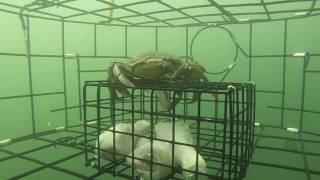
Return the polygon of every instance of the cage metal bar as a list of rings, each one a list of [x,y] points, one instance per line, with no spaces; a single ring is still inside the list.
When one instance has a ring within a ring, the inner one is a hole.
[[[136,89],[134,88],[132,88],[131,93],[131,107],[132,111],[131,114],[132,122],[131,120],[132,131],[132,135],[131,133],[132,139],[131,139],[133,143],[134,141],[134,127],[135,113],[134,111],[135,107],[134,103],[135,103],[134,93]],[[134,167],[135,155],[134,148],[134,144],[132,143],[132,148],[131,146],[132,150],[131,155],[132,155],[131,160],[131,167],[133,167]],[[134,168],[132,168],[131,170],[131,174],[133,178],[135,175],[135,173]]]
[[[176,139],[176,133],[175,129],[176,125],[176,110],[175,106],[176,100],[176,91],[173,91],[173,100],[172,105],[173,103],[172,111],[172,115],[170,110],[170,112],[169,112],[172,116],[172,121],[171,119],[172,125],[172,129],[168,129],[169,133],[171,130],[172,135],[172,139],[170,140],[171,146],[171,173],[173,177],[175,173],[175,155]],[[169,98],[170,96],[171,92],[169,92]],[[171,99],[170,97],[169,99]]]
[[[30,94],[24,95],[10,96],[0,97],[0,100],[15,99],[30,97],[30,98],[33,97],[42,96],[51,95],[64,94],[64,92],[52,92],[50,93],[42,93]]]
[[[198,6],[186,7],[177,8],[165,10],[154,11],[145,13],[143,14],[147,15],[151,15],[161,13],[175,12],[177,10],[183,10],[197,8],[205,7],[209,7],[212,5],[196,5]],[[122,16],[117,18],[113,18],[116,20],[119,19],[123,19],[131,17],[138,17],[141,15],[130,15],[126,16]],[[182,19],[187,18],[189,17],[182,17]],[[170,18],[169,20],[173,20],[173,17],[172,19]]]
[[[320,71],[314,70],[307,70],[304,72],[309,73],[320,73]]]
[[[97,120],[97,141],[98,153],[97,151],[98,157],[98,162],[97,169],[98,167],[98,172],[101,172],[101,148],[100,144],[101,124],[101,115],[100,111],[101,101],[101,88],[99,85],[96,90],[97,108],[96,106]],[[115,153],[115,133],[113,133],[113,150]],[[112,123],[114,121],[114,117],[113,114],[110,114]],[[115,155],[113,155],[113,161],[115,161]],[[115,125],[114,124],[113,127],[113,131],[115,127]]]
[[[125,48],[124,46],[125,50],[125,56],[123,57],[128,57],[128,28],[129,27],[125,26]]]
[[[309,11],[308,12],[309,15],[312,13],[316,4],[317,0],[312,0],[312,3]]]
[[[139,2],[134,2],[123,5],[119,6],[121,5],[116,6],[112,6],[108,8],[104,8],[91,11],[88,11],[88,13],[93,13],[104,11],[111,10],[121,9],[125,7],[136,5],[148,3],[151,1],[141,1]],[[78,17],[76,16],[86,15],[87,13],[83,12],[81,13],[67,16],[64,18]],[[113,20],[118,20],[122,18],[120,18],[113,18]],[[109,18],[111,17],[106,17]]]
[[[220,5],[213,0],[208,0],[209,4],[210,3],[218,9],[221,13],[224,18],[224,15],[227,16],[230,21],[235,22],[236,22],[236,20],[233,16],[232,14],[225,10],[223,6]]]
[[[80,174],[61,168],[53,166],[55,165],[73,158],[78,156],[84,153],[85,152],[79,152],[72,155],[59,160],[53,162],[48,164],[43,163],[40,161],[34,160],[31,158],[26,157],[22,156],[20,158],[28,160],[33,162],[37,162],[37,163],[42,165],[42,166],[31,170],[15,176],[8,179],[16,180],[34,173],[44,169],[47,168],[55,169],[56,170],[79,177],[84,178],[86,178],[87,177]]]
[[[195,179],[198,180],[199,172],[199,160],[200,144],[200,128],[201,124],[200,124],[201,108],[201,95],[203,94],[199,93],[198,97],[197,101],[198,99],[197,110],[197,116],[199,117],[197,121],[197,138],[196,151],[197,149],[196,154],[196,174]]]
[[[75,1],[77,0],[66,0],[62,1],[60,0],[60,1],[55,3],[51,2],[48,3],[51,5],[43,6],[32,9],[32,11],[37,10],[41,10],[52,7],[57,6],[59,6],[63,4]],[[47,0],[45,1],[48,2]]]
[[[252,40],[253,42],[252,38],[253,34],[252,36],[253,30],[253,26],[251,22],[249,25],[249,81],[253,80],[252,79]]]
[[[82,15],[86,15],[90,14],[95,16],[97,17],[101,17],[105,18],[109,20],[113,20],[110,17],[99,14],[94,11],[88,11],[77,8],[72,7],[64,5],[62,5],[63,7],[73,10],[80,12],[82,13],[66,16],[65,15],[64,19],[69,19],[75,17],[77,17]],[[132,25],[134,24],[127,21],[123,20],[118,20],[119,22],[131,25]],[[93,23],[96,24],[98,23]],[[100,24],[99,22],[98,24]]]
[[[303,68],[302,83],[301,100],[300,109],[304,109],[305,107],[305,96],[306,80],[306,74],[305,70],[306,71],[309,60],[309,57],[308,52],[304,58],[303,63]],[[299,129],[303,129],[304,112],[305,111],[300,111]]]
[[[154,91],[156,90],[152,90],[151,93],[151,101],[150,108],[151,114],[150,118],[151,122],[150,132],[151,130],[150,136],[151,136],[150,140],[151,144],[150,149],[151,154],[150,161],[151,161],[150,166],[150,179],[152,180],[153,178],[153,173],[154,151],[153,152],[154,148],[153,146],[154,140],[153,141],[154,137],[154,113],[153,115],[154,109]]]
[[[244,23],[237,20],[235,18],[235,22],[233,21],[227,21],[224,16],[223,16],[225,20],[223,21],[216,21],[200,22],[193,24],[186,24],[181,26],[179,25],[172,25],[177,27],[194,26],[205,26],[212,23],[221,25],[225,24]],[[267,22],[280,20],[293,19],[302,18],[297,16],[298,17],[292,16],[294,17],[287,17],[284,19],[255,19],[247,20],[252,23]],[[302,9],[286,10],[282,10],[269,12],[269,15],[273,14],[290,13],[306,11],[310,10],[308,9],[310,8],[306,9]],[[265,15],[265,13],[263,12],[246,12],[242,13],[238,12],[240,13],[229,13],[234,16],[254,15]],[[215,13],[213,14],[205,14],[190,16],[196,18],[200,17],[215,16],[220,16],[224,14],[219,14]],[[163,19],[163,21],[182,20],[190,18],[188,17],[175,17],[171,18]],[[159,22],[157,21],[144,21],[146,22],[135,23],[134,26],[144,25]],[[320,8],[316,8],[313,10],[320,10]],[[124,16],[124,17],[128,18],[133,16]],[[313,16],[315,15],[308,15],[308,17]],[[175,10],[170,11],[175,13]],[[154,14],[152,13],[147,13],[150,14]]]
[[[97,54],[97,26],[98,25],[94,24],[94,55],[96,58]]]
[[[251,140],[251,147],[249,151],[250,151],[250,159],[252,159],[253,153],[254,138],[255,132],[255,127],[256,111],[256,87],[254,83],[252,83],[251,86],[252,90],[250,94],[251,98],[252,98],[250,103],[251,107],[250,109],[251,111],[251,117],[250,124],[251,132],[250,136]]]
[[[123,7],[121,8],[127,11],[129,11],[133,13],[138,14],[141,16],[145,16],[146,17],[154,20],[158,22],[161,22],[170,26],[171,26],[173,25],[169,23],[160,19],[152,17],[153,16],[146,15],[134,10],[128,9],[127,7]],[[104,0],[95,0],[101,2],[105,4],[111,5],[116,7],[120,7],[118,5],[108,2]],[[130,23],[133,25],[135,24]],[[153,1],[148,1],[151,2]]]
[[[282,85],[282,91],[285,92],[286,92],[286,68],[287,60],[286,56],[287,50],[287,40],[288,22],[286,19],[284,22],[284,45],[283,54],[284,52],[283,61],[283,72],[282,76],[283,80]],[[281,113],[281,122],[280,127],[283,128],[284,124],[284,114],[285,98],[285,94],[282,95],[281,108],[282,106]]]
[[[268,20],[264,19],[256,20],[252,20],[249,22],[254,23],[272,21],[278,21],[286,19],[292,19],[303,18],[301,17],[291,16],[293,17],[289,17],[277,19]],[[293,12],[310,11],[310,8],[306,9],[300,9],[290,10],[278,11],[268,12],[271,14],[280,13]],[[33,17],[51,20],[58,21],[62,18],[61,16],[59,19],[57,19],[39,16],[32,15],[28,15],[28,16]],[[265,2],[265,5],[271,5],[275,4],[288,3],[287,1],[282,1],[280,2]],[[261,14],[261,12],[256,12],[254,13],[235,13],[231,15],[244,15]],[[64,22],[71,22],[89,24],[98,24],[96,23],[87,22],[77,21],[67,20]],[[230,22],[217,21],[213,22],[205,22],[208,23],[212,23],[227,24],[231,24],[234,22]],[[19,13],[8,10],[2,9],[0,7],[0,11],[8,12],[11,13],[15,14],[19,14]],[[201,23],[194,23],[196,24],[191,23],[193,24],[188,24],[188,26],[202,25],[206,25],[205,24]],[[315,16],[320,15],[320,14],[314,13],[306,16],[307,17]],[[222,7],[231,7],[236,5],[225,5]],[[153,26],[144,25],[140,27],[155,27]],[[182,27],[186,25],[184,25],[177,25],[174,27]],[[319,8],[314,8],[313,11],[316,11],[320,10]],[[114,24],[112,25],[117,26],[122,26],[124,25]],[[240,4],[237,6],[243,6],[246,4]],[[255,4],[250,3],[252,4],[248,4],[248,6],[251,6]],[[291,2],[299,2],[295,0]],[[130,24],[131,26],[135,26],[136,25]],[[157,26],[160,27],[166,27],[164,26]],[[19,8],[19,6],[15,7],[18,8]],[[23,16],[26,16],[24,13]],[[187,7],[185,8],[189,8],[191,7]],[[307,0],[309,1],[311,0]]]
[[[155,50],[158,51],[158,35],[159,37],[158,31],[158,27],[156,27],[155,30]]]
[[[223,129],[223,139],[222,156],[221,171],[222,169],[221,173],[221,177],[224,177],[225,160],[226,152],[225,154],[226,150],[226,145],[227,125],[226,120],[223,125],[224,126]],[[228,106],[227,101],[228,103],[228,96],[230,95],[225,95],[224,100],[224,119],[228,119],[227,110],[228,112]]]
[[[67,90],[66,75],[66,71],[65,54],[65,28],[64,24],[65,24],[63,19],[62,18],[61,25],[61,30],[62,36],[61,35],[62,54],[62,59],[63,75],[63,83],[64,99],[64,108],[68,108],[67,107],[68,105],[67,96]],[[68,111],[69,110],[65,109],[65,113],[64,111],[65,117],[65,126],[67,129],[69,125],[68,118]]]
[[[7,7],[11,7],[19,9],[21,11],[25,10],[32,11],[32,10],[28,8],[28,5],[24,6],[25,7],[17,6],[12,4],[1,2],[0,1],[0,5],[7,6]],[[53,17],[58,18],[62,18],[62,16],[57,15],[53,14],[40,11],[35,10],[34,12],[38,12],[37,13]],[[18,14],[22,14],[17,12],[16,12]],[[28,14],[27,16],[29,16]]]
[[[267,14],[269,21],[271,18],[271,17],[268,9],[266,5],[265,6],[265,1],[264,0],[260,0],[261,3],[264,9],[266,14]]]
[[[96,59],[103,58],[127,58],[127,56],[98,56],[100,55],[96,56],[92,55],[93,56],[87,55],[79,55],[80,58],[98,58]],[[30,54],[31,57],[47,57],[49,58],[54,57],[61,58],[65,55],[58,55],[42,54]],[[18,53],[8,53],[0,52],[0,55],[5,56],[24,56],[24,57],[28,56],[28,54]]]
[[[257,93],[264,93],[277,94],[284,94],[284,91],[280,91],[268,90],[256,90]]]
[[[274,109],[278,109],[282,110],[282,109],[286,110],[295,111],[299,111],[299,112],[301,111],[309,113],[318,114],[320,114],[320,111],[317,111],[305,109],[294,108],[288,107],[282,107],[272,106],[268,106],[266,107]]]
[[[30,54],[31,50],[30,33],[30,21],[28,15],[27,18],[27,34],[26,45],[28,56],[27,54],[28,63],[28,67],[29,85],[29,90],[31,95],[33,94],[33,89],[32,72],[32,64]],[[35,115],[34,108],[34,100],[33,96],[31,96],[30,97],[31,108],[32,124],[32,130],[33,134],[36,133]]]
[[[278,151],[294,154],[298,154],[302,155],[302,154],[314,156],[320,156],[320,153],[308,152],[304,151],[292,150],[281,148],[271,147],[259,145],[255,145],[257,146],[254,148],[259,149],[269,150]],[[301,140],[294,139],[298,142]],[[285,139],[288,140],[290,139]]]
[[[82,97],[83,103],[83,112],[84,122],[83,126],[84,130],[84,141],[86,145],[84,148],[85,154],[85,159],[84,159],[86,163],[85,164],[87,167],[88,165],[87,163],[89,159],[88,156],[88,145],[87,147],[88,140],[87,133],[88,135],[87,128],[88,124],[86,123],[88,122],[87,119],[87,86],[88,85],[84,84],[83,89],[83,99]],[[100,144],[99,142],[98,144]]]
[[[83,121],[82,103],[80,102],[82,102],[81,91],[81,82],[80,67],[80,59],[78,53],[76,57],[77,70],[77,74],[78,90],[78,94],[79,106],[78,104],[79,109],[79,113],[80,121]],[[67,108],[69,107],[64,107]]]
[[[239,142],[239,131],[240,125],[239,127],[240,121],[240,109],[239,96],[239,92],[237,89],[235,96],[236,101],[236,105],[235,110],[237,115],[238,114],[235,118],[236,130],[236,143],[235,141],[236,146],[236,150],[235,155],[236,153],[235,168],[235,177],[238,177],[238,170],[239,158],[241,162],[242,157],[241,157],[243,153],[242,152],[240,156],[239,153],[239,146],[237,145],[241,144]],[[242,177],[240,168],[239,166],[239,177]],[[243,135],[241,135],[241,140],[243,137]],[[241,145],[241,148],[243,148],[243,145]],[[241,124],[243,124],[242,122]]]
[[[232,156],[233,150],[233,139],[234,131],[233,133],[234,119],[233,117],[234,113],[234,105],[233,107],[234,98],[233,94],[230,94],[228,99],[229,103],[229,108],[230,118],[228,119],[230,122],[229,130],[230,128],[229,137],[230,135],[229,140],[230,141],[229,148],[229,155]],[[230,157],[227,159],[229,160],[228,165],[229,163],[228,170],[228,179],[231,179],[232,170],[231,172],[232,166],[232,158]]]
[[[179,12],[181,14],[182,14],[188,18],[190,18],[198,22],[198,23],[202,23],[202,22],[193,16],[191,16],[188,14],[180,10],[175,8],[169,4],[166,3],[162,1],[156,1],[159,3],[169,8],[174,11]]]
[[[305,170],[304,168],[300,168],[289,166],[274,164],[261,162],[255,161],[250,162],[254,165],[257,165],[270,167],[274,168],[283,169],[295,171],[302,172],[303,172],[304,174]],[[313,170],[309,170],[309,172],[316,175],[320,175],[320,171]]]

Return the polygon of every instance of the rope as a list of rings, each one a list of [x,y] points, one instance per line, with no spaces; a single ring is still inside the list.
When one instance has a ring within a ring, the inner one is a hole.
[[[116,0],[111,0],[111,3],[109,7],[110,8],[109,15],[110,19],[108,21],[109,26],[110,25],[113,19],[113,5],[115,1]]]

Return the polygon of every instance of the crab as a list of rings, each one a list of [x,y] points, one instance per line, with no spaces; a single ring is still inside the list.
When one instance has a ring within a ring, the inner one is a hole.
[[[127,88],[133,88],[142,85],[155,83],[164,85],[167,84],[189,84],[206,83],[210,82],[204,73],[206,72],[203,66],[196,62],[195,61],[187,62],[178,57],[164,52],[154,51],[150,51],[141,54],[131,59],[125,63],[114,62],[109,66],[108,73],[108,81],[112,83],[124,85],[125,86],[114,88],[109,88],[111,93],[111,97],[118,99],[117,92],[125,96],[129,96],[130,94]],[[167,91],[156,91],[159,96],[160,101],[160,105],[164,111],[170,111],[172,107],[179,103],[182,98],[182,92],[176,92],[178,97],[175,101],[175,103],[172,102]],[[192,101],[187,103],[194,103],[198,99],[199,95],[198,93],[193,93],[193,97]]]

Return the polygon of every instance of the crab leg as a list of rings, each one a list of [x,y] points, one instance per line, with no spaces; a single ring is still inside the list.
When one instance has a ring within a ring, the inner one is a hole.
[[[163,109],[165,111],[170,111],[172,108],[173,107],[177,105],[182,99],[182,92],[177,92],[178,97],[175,101],[175,103],[174,105],[172,101],[170,101],[169,96],[167,91],[157,91],[155,92],[159,95],[159,99],[160,105]]]
[[[197,101],[199,98],[200,94],[195,92],[193,93],[193,97],[191,101],[187,103],[190,104],[197,102]],[[201,83],[209,83],[209,81],[207,77],[203,74],[202,73],[200,80]],[[214,97],[216,96],[214,95],[213,95]]]
[[[156,91],[157,95],[158,93],[160,105],[163,109],[165,111],[169,111],[171,109],[172,105],[169,99],[169,95],[168,95],[167,91]]]

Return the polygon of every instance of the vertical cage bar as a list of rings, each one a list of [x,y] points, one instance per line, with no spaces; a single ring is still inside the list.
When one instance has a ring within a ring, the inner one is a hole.
[[[219,108],[218,110],[219,103],[218,98],[219,100],[219,95],[215,89],[215,93],[213,97],[214,99],[214,113],[215,111],[214,117],[216,121],[218,118]],[[214,144],[213,146],[215,150],[217,146],[217,145],[216,141],[218,133],[217,135],[217,123],[214,123],[214,135],[213,140]]]
[[[62,38],[62,57],[63,73],[63,85],[64,93],[64,97],[65,119],[65,123],[66,129],[68,128],[69,124],[68,115],[68,111],[67,107],[68,103],[67,98],[67,91],[66,74],[66,70],[65,55],[64,57],[65,51],[65,28],[64,23],[65,25],[63,18],[61,22],[62,28],[61,26]]]
[[[246,157],[245,155],[246,159],[245,161],[246,163],[245,168],[247,168],[249,163],[249,156],[250,158],[249,151],[249,146],[248,148],[250,141],[251,130],[250,126],[251,110],[250,110],[251,108],[250,101],[249,97],[250,99],[250,86],[246,86],[246,92],[245,96],[246,95],[245,99],[246,105],[245,107],[247,112],[246,115],[246,133],[245,131],[246,137],[245,141],[246,147],[245,146],[246,150]]]
[[[299,140],[302,153],[303,161],[304,159],[305,172],[306,176],[306,180],[312,180],[309,168],[307,157],[305,152],[305,148],[303,140],[301,133],[299,133]]]
[[[228,99],[229,93],[225,93],[224,96],[225,96],[224,99],[224,115],[223,130],[222,151],[222,155],[221,172],[221,177],[224,178],[225,176],[224,177],[225,166],[226,150],[226,142],[227,144],[226,140],[227,136],[226,138],[227,130],[227,122],[226,122],[228,119]]]
[[[144,110],[143,107],[144,109],[143,102],[143,97],[144,99],[143,95],[143,91],[144,90],[140,89],[140,119],[143,119],[144,117]]]
[[[30,19],[28,15],[27,18],[27,39],[25,40],[27,45],[27,50],[28,66],[29,84],[29,90],[31,95],[30,98],[31,107],[32,123],[32,131],[34,135],[36,132],[35,114],[34,111],[34,98],[33,89],[32,72],[32,65],[30,53],[31,53],[30,30]]]
[[[142,90],[142,103],[141,101],[142,105],[142,119],[146,118],[145,117],[145,99],[146,95],[145,97],[145,92],[146,91]]]
[[[249,30],[250,35],[249,36],[249,81],[251,81],[252,77],[252,25],[253,27],[252,23],[250,23]]]
[[[238,178],[239,177],[238,172],[239,160],[241,156],[239,154],[239,144],[240,146],[239,139],[240,139],[239,136],[239,121],[240,121],[239,117],[241,112],[240,113],[239,102],[240,104],[239,99],[239,89],[237,89],[236,92],[235,97],[236,95],[236,143],[235,141],[236,147],[236,151],[235,155],[236,153],[235,160],[235,178]],[[240,169],[239,170],[240,172]]]
[[[250,146],[250,159],[252,158],[254,145],[255,130],[254,126],[255,128],[255,112],[256,96],[256,88],[254,83],[252,83],[251,86],[251,103],[250,101],[251,117],[250,122],[251,134],[250,139],[251,137]]]
[[[158,27],[156,27],[155,30],[155,48],[157,52],[158,50]]]
[[[132,131],[132,142],[134,142],[134,127],[135,111],[134,113],[135,109],[135,104],[134,106],[135,100],[133,99],[135,99],[134,95],[135,91],[135,88],[132,88],[131,93],[131,114],[132,118],[131,116],[132,121],[131,119]],[[134,165],[135,157],[134,148],[134,144],[132,143],[132,155],[131,159],[132,157],[131,168],[132,166],[131,171],[131,177],[134,177],[135,176],[134,167],[133,169]]]
[[[125,57],[128,57],[128,28],[129,27],[125,26],[125,48],[124,46],[125,50]]]
[[[100,142],[101,126],[101,110],[100,112],[101,108],[101,87],[100,84],[97,88],[97,97],[96,95],[97,102],[96,106],[97,120],[97,133],[98,155],[98,170],[100,173],[101,169],[101,161]]]
[[[188,98],[187,95],[189,93],[185,92],[183,94],[184,99],[183,100],[184,105],[183,103],[184,107],[183,111],[184,109],[184,122],[186,122],[187,110],[188,106],[187,99]]]
[[[305,105],[305,94],[306,78],[306,70],[309,59],[309,54],[307,53],[304,58],[303,61],[303,69],[302,86],[301,98],[300,113],[300,118],[299,129],[302,130],[303,128],[304,111]]]
[[[115,140],[116,136],[115,127],[116,126],[115,119],[115,100],[116,96],[112,95],[110,95],[110,111],[111,123],[113,128],[112,129],[113,137],[112,141],[113,139],[113,147],[112,152],[113,150],[112,156],[113,164],[112,168],[112,172],[113,176],[116,176],[116,166],[114,164],[116,161],[116,150],[115,146],[116,148],[116,144],[117,142]]]
[[[151,90],[151,117],[150,116],[151,120],[151,135],[150,133],[151,137],[150,139],[151,143],[151,153],[150,162],[151,160],[150,167],[150,179],[152,180],[153,178],[153,173],[154,155],[153,146],[154,132],[153,134],[154,130],[154,112],[153,108],[154,100],[153,95],[154,97],[154,91],[156,90]]]
[[[245,175],[246,156],[246,152],[245,154],[246,148],[246,135],[247,129],[245,128],[246,122],[247,110],[245,104],[245,91],[246,87],[245,85],[242,89],[241,94],[241,101],[242,101],[241,105],[242,109],[241,122],[241,133],[242,131],[241,140],[241,177],[244,177]]]
[[[86,165],[87,167],[88,157],[88,143],[87,134],[88,136],[87,127],[87,106],[86,108],[87,102],[86,94],[87,90],[87,85],[85,84],[83,88],[83,108],[84,124],[84,138],[85,148],[84,146],[85,150],[85,159]],[[98,144],[100,144],[99,142]],[[99,156],[98,157],[99,159]]]
[[[186,32],[186,38],[185,36],[186,40],[186,49],[185,54],[186,52],[186,58],[185,58],[187,62],[189,58],[189,29],[187,26],[185,32],[186,30],[185,34]]]
[[[97,26],[98,25],[94,24],[94,55],[96,58],[97,54]]]
[[[286,19],[284,22],[284,41],[283,58],[283,70],[282,75],[283,79],[282,90],[282,97],[281,114],[281,123],[280,127],[283,128],[284,126],[284,112],[285,100],[286,84],[286,72],[287,56],[286,58],[287,50],[287,25],[288,23]]]
[[[77,69],[77,75],[78,87],[78,91],[79,105],[80,121],[83,121],[83,115],[81,101],[82,103],[81,96],[81,80],[80,65],[80,58],[78,53],[76,57]]]
[[[175,173],[174,169],[175,161],[174,155],[175,157],[174,147],[175,149],[175,141],[176,143],[175,138],[176,140],[175,136],[176,134],[175,129],[176,117],[175,119],[176,111],[176,107],[174,105],[176,102],[176,91],[174,91],[173,94],[173,100],[172,105],[173,103],[172,112],[172,131],[171,129],[172,133],[172,155],[171,159],[172,157],[171,170],[172,175],[173,177]]]
[[[197,151],[196,154],[196,174],[195,179],[198,180],[199,170],[199,160],[200,144],[200,130],[201,122],[200,124],[201,110],[201,95],[203,94],[199,93],[198,99],[197,114],[197,143],[196,148],[197,146],[196,151]]]
[[[228,178],[231,179],[232,171],[233,155],[233,134],[234,118],[234,110],[233,112],[234,106],[234,88],[230,88],[231,91],[230,94],[228,101],[229,101],[229,105],[230,121],[230,129],[229,136],[230,134],[229,151],[229,156],[228,154],[229,160],[228,158],[229,162]]]
[[[125,108],[124,104],[125,98],[124,100],[124,96],[125,95],[121,94],[121,100],[122,98],[121,103],[121,114],[122,122],[126,121],[125,120],[125,119],[124,112],[125,114],[124,108]]]

